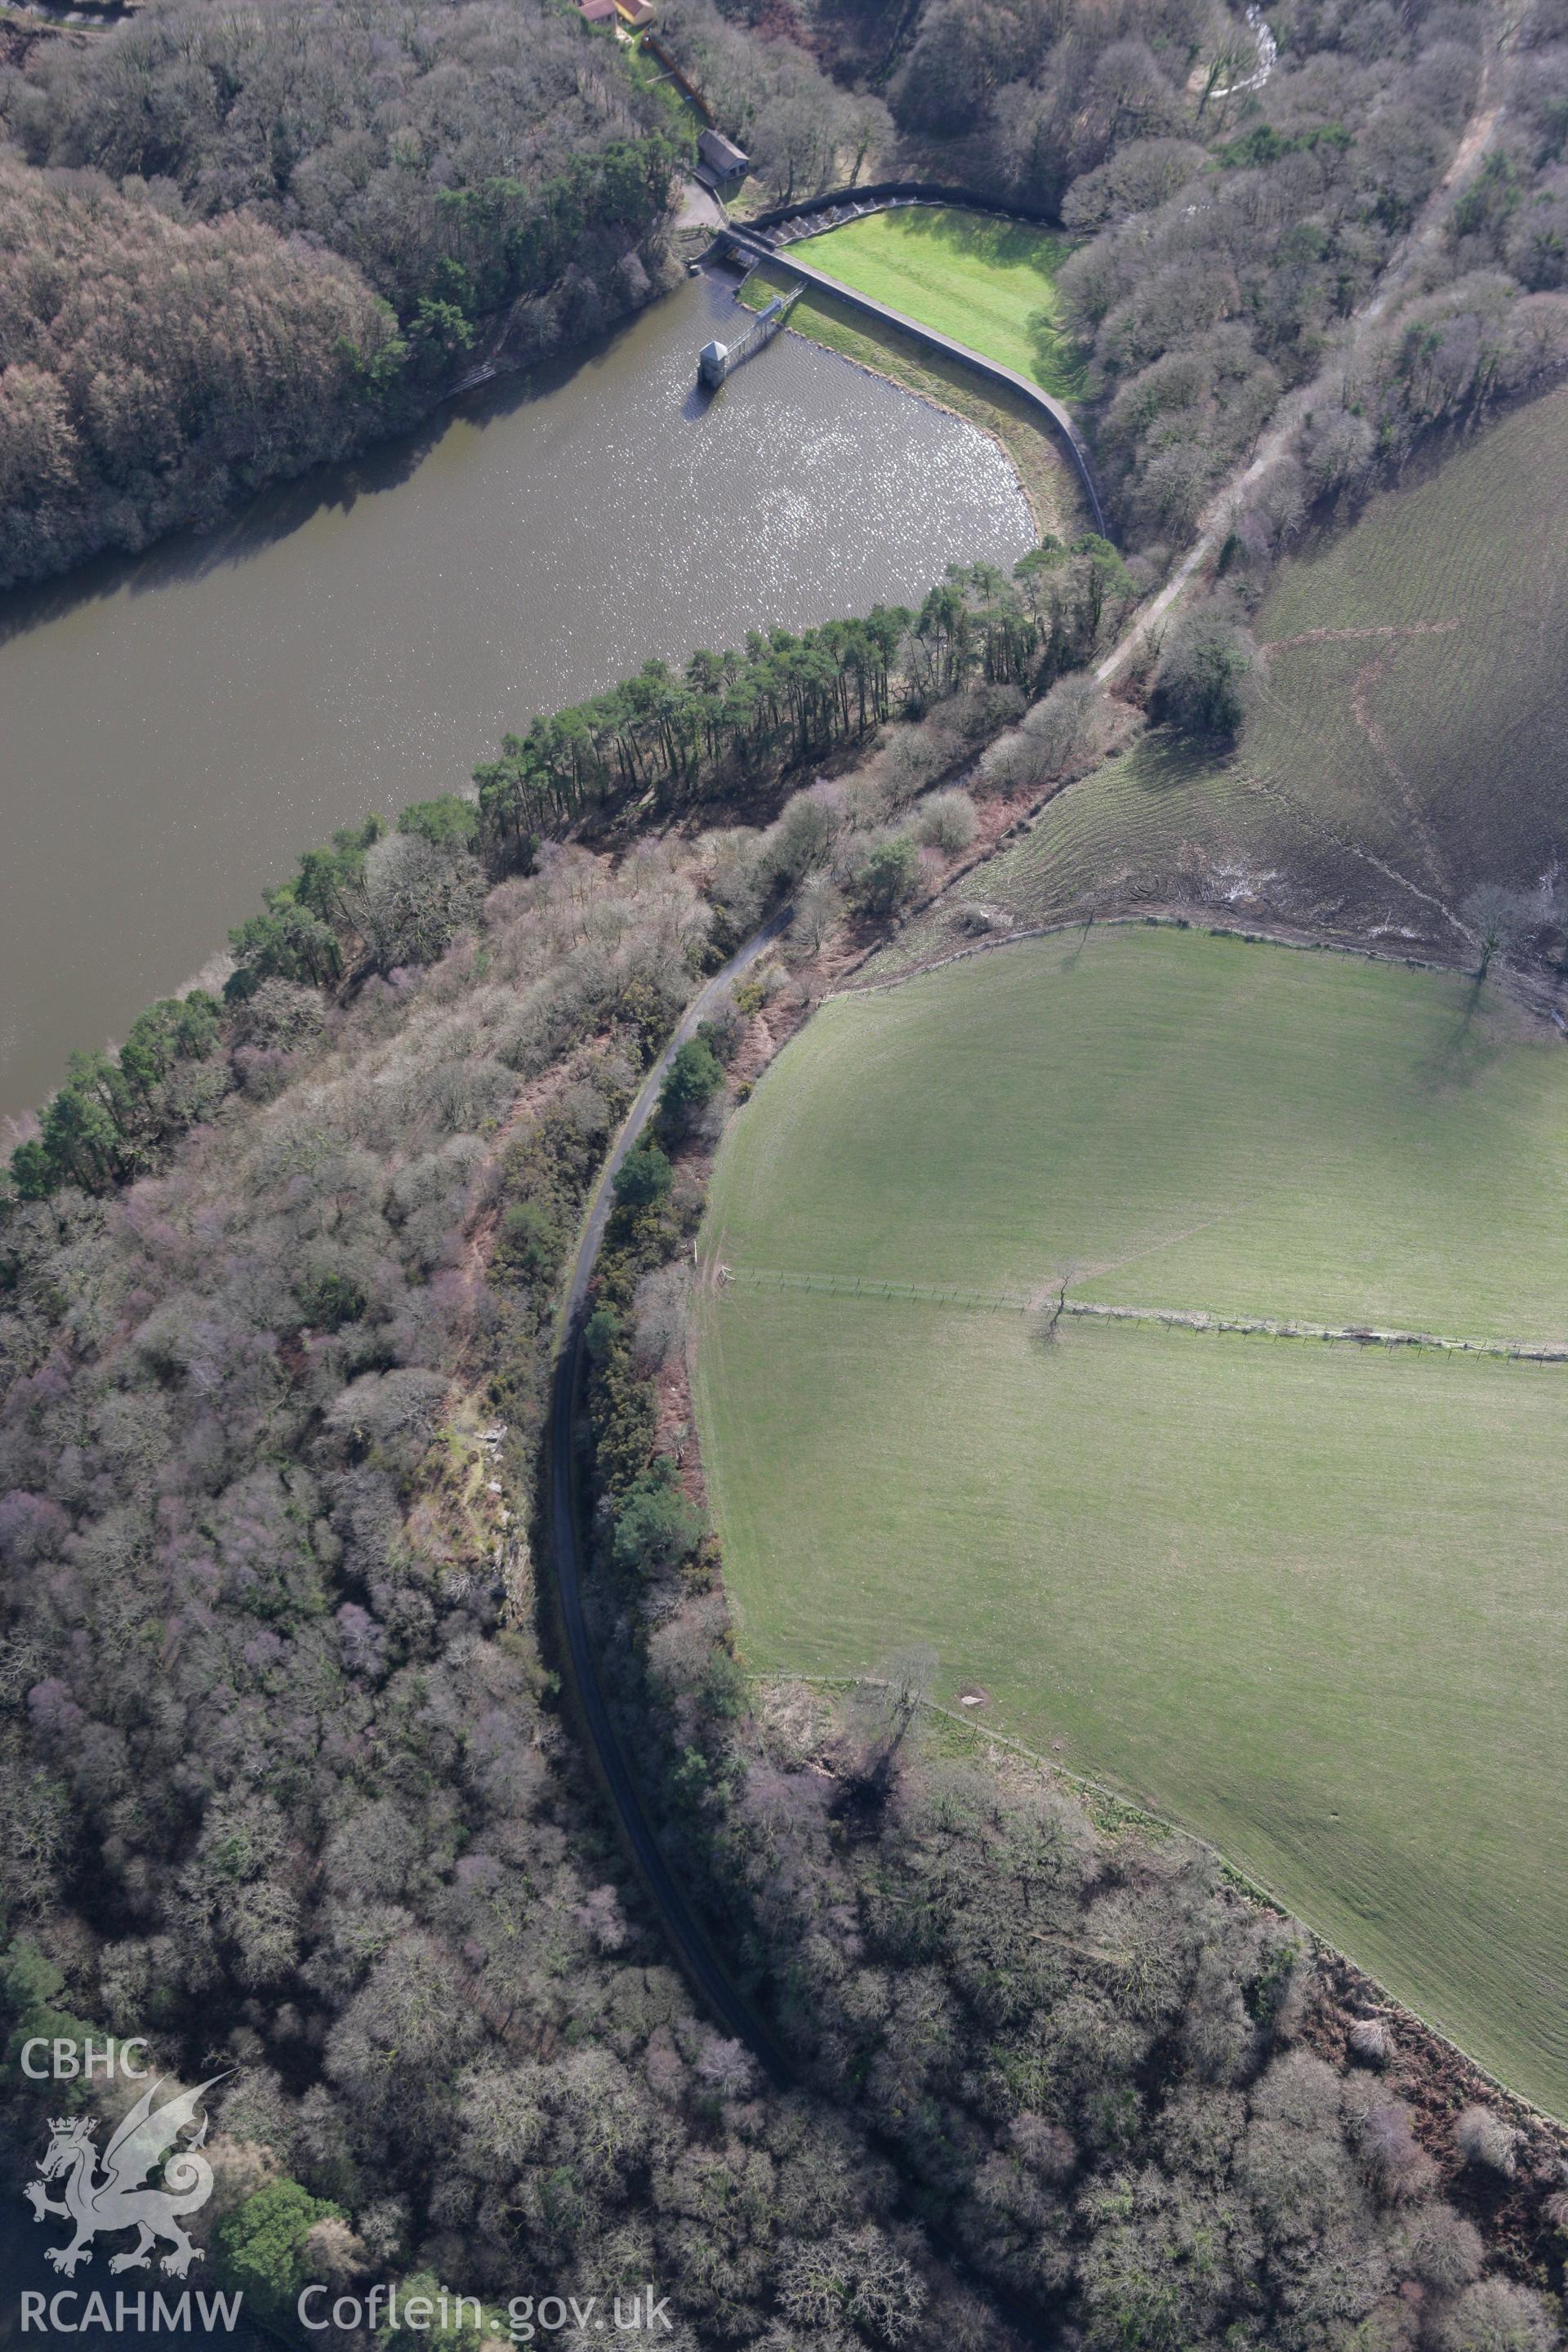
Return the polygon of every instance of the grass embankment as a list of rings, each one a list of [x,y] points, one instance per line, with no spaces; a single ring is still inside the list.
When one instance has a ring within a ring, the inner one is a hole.
[[[1395,860],[1415,883],[1446,898],[1482,876],[1520,882],[1536,877],[1560,850],[1568,789],[1561,746],[1568,714],[1568,681],[1560,653],[1568,625],[1568,393],[1558,392],[1514,414],[1416,486],[1379,500],[1355,527],[1319,553],[1284,566],[1258,621],[1258,635],[1271,643],[1267,695],[1242,744],[1242,767],[1278,794],[1297,794],[1330,824]],[[1369,633],[1320,638],[1318,631]]]
[[[1468,951],[1447,915],[1480,879],[1525,888],[1558,866],[1568,824],[1568,771],[1560,751],[1568,724],[1568,673],[1560,654],[1568,628],[1568,392],[1558,391],[1510,415],[1416,485],[1378,499],[1354,526],[1323,549],[1284,564],[1253,625],[1269,649],[1264,694],[1234,756],[1215,761],[1158,732],[1052,803],[1022,845],[960,886],[959,895],[1002,903],[1023,921],[1041,921],[1076,908],[1186,900],[1317,929],[1376,933],[1445,955]],[[942,946],[942,919],[897,946],[902,964]]]
[[[1040,533],[1069,538],[1092,526],[1076,474],[1048,428],[1043,427],[1026,403],[894,330],[873,330],[867,320],[829,296],[809,289],[789,316],[791,329],[971,423],[1001,444],[1016,469]],[[754,310],[798,283],[785,269],[759,265],[741,289],[740,299]],[[824,240],[815,240],[807,249],[810,256]]]
[[[803,255],[816,268],[1025,375],[1064,401],[1080,397],[1085,384],[1085,355],[1060,322],[1054,276],[1072,241],[1028,226],[952,208],[921,206],[875,214],[811,239]]]
[[[1510,2081],[1560,2112],[1568,2107],[1563,1944],[1568,1919],[1568,1823],[1558,1765],[1568,1673],[1558,1595],[1568,1494],[1568,1370],[1075,1320],[1043,1343],[1038,1316],[861,1294],[855,1279],[1041,1296],[1066,1274],[1076,1298],[1515,1338],[1568,1336],[1568,1067],[1454,980],[1186,934],[1141,929],[1022,945],[868,997],[829,1002],[764,1079],[722,1149],[706,1238],[734,1276],[705,1307],[698,1394],[708,1474],[748,1661],[760,1667],[853,1672],[908,1639],[930,1640],[942,1659],[941,1698],[978,1682],[997,1724],[1201,1831]],[[832,1277],[832,1288],[770,1288],[771,1269]]]

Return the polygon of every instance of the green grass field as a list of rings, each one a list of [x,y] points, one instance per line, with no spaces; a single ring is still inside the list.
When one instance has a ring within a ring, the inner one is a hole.
[[[1568,620],[1568,394],[1559,391],[1515,413],[1416,486],[1377,501],[1358,524],[1321,552],[1284,566],[1258,619],[1258,635],[1270,645],[1267,694],[1241,744],[1240,765],[1248,775],[1385,858],[1419,887],[1449,904],[1478,878],[1531,883],[1558,855],[1568,806],[1568,764],[1562,753],[1568,695],[1561,648]]]
[[[811,239],[802,257],[837,279],[1032,379],[1058,398],[1078,398],[1084,386],[1084,356],[1059,322],[1054,275],[1071,241],[1020,224],[956,209],[924,206],[873,215]]]
[[[1568,668],[1560,651],[1568,634],[1568,392],[1557,391],[1509,416],[1415,487],[1382,499],[1327,548],[1284,563],[1252,626],[1269,647],[1265,692],[1234,756],[1215,761],[1158,730],[1053,801],[1019,846],[965,879],[956,896],[1000,902],[1026,922],[1099,905],[1196,904],[1239,920],[1278,919],[1312,930],[1372,937],[1446,956],[1468,950],[1450,918],[1478,880],[1526,889],[1557,868],[1568,836]],[[942,913],[896,947],[902,967],[952,944]]]
[[[1007,948],[871,996],[829,1002],[785,1053],[725,1139],[704,1244],[732,1273],[705,1301],[697,1397],[708,1475],[746,1655],[755,1666],[853,1672],[913,1638],[938,1650],[943,1696],[980,1685],[991,1720],[1205,1833],[1521,2089],[1568,2111],[1568,2030],[1563,2016],[1568,1831],[1557,1766],[1568,1673],[1558,1595],[1568,1503],[1568,1368],[1070,1320],[1046,1343],[1037,1313],[853,1293],[856,1280],[1030,1297],[1066,1275],[1078,1299],[1388,1324],[1472,1336],[1568,1338],[1568,1066],[1455,980],[1145,928]]]

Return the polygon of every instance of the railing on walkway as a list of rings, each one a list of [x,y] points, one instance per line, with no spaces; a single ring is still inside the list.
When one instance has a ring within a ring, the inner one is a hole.
[[[805,289],[799,284],[784,295],[773,298],[737,345],[729,346],[716,341],[710,342],[700,354],[699,366],[702,382],[711,387],[719,385],[739,366],[762,348],[785,323],[789,315]]]
[[[768,229],[837,205],[857,205],[864,209],[888,209],[903,204],[921,203],[954,206],[1018,220],[1031,226],[1061,229],[1059,221],[1046,213],[997,199],[961,186],[900,180],[855,185],[827,191],[773,208],[756,215],[747,226],[753,229]]]

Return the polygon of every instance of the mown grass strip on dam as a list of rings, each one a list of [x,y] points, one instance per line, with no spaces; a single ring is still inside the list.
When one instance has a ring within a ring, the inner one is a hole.
[[[1029,225],[955,208],[925,205],[877,213],[812,238],[805,255],[815,268],[1038,383],[1043,389],[1066,401],[1079,397],[1085,387],[1085,356],[1061,322],[1054,275],[1072,247],[1071,240]]]

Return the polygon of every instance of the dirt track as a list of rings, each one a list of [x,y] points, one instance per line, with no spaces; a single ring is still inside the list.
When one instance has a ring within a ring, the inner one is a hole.
[[[1124,674],[1151,642],[1194,581],[1217,557],[1242,499],[1289,451],[1303,414],[1332,396],[1331,384],[1381,320],[1389,304],[1439,239],[1454,201],[1470,179],[1490,144],[1502,113],[1502,82],[1517,28],[1510,20],[1494,44],[1484,51],[1476,104],[1450,164],[1381,278],[1377,290],[1349,323],[1330,363],[1310,386],[1287,396],[1247,465],[1215,494],[1200,520],[1197,536],[1179,567],[1129,632],[1100,664],[1095,676],[1105,686]]]
[[[574,1697],[587,1741],[641,1877],[687,1975],[727,2031],[746,2047],[775,2083],[787,2083],[791,2071],[782,2053],[739,1996],[664,1857],[599,1682],[584,1608],[576,1509],[575,1423],[588,1295],[613,1201],[613,1180],[652,1115],[661,1084],[673,1057],[735,980],[772,947],[786,927],[793,910],[784,909],[762,929],[700,992],[647,1076],[602,1171],[586,1212],[566,1290],[553,1376],[549,1445],[551,1529],[548,1551]]]

